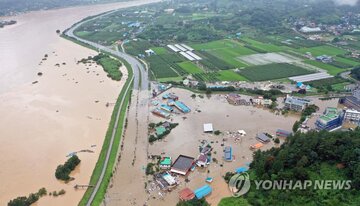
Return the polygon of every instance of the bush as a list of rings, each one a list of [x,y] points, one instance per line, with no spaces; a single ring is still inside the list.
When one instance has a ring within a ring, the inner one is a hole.
[[[218,130],[217,130],[215,131],[214,132],[215,135],[220,135],[222,133]]]
[[[274,142],[277,144],[281,143],[280,142],[280,139],[279,138],[275,138]]]
[[[37,193],[30,193],[28,197],[24,196],[21,196],[9,201],[8,204],[8,206],[29,206],[33,204],[38,201],[40,197],[44,196],[48,193],[47,192],[45,188],[41,188]]]

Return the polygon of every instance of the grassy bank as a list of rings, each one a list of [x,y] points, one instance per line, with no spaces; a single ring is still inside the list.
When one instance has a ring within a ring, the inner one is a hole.
[[[126,115],[131,96],[131,89],[133,82],[133,72],[129,63],[122,59],[123,58],[113,57],[118,59],[126,66],[128,73],[128,78],[124,86],[121,91],[114,107],[114,108],[109,125],[103,144],[99,157],[92,174],[89,184],[95,186],[100,177],[103,166],[106,158],[106,154],[109,148],[113,129],[114,129],[118,110],[121,109],[120,113],[119,124],[117,125],[117,129],[114,141],[111,149],[111,153],[104,177],[99,189],[96,194],[94,199],[91,205],[100,205],[103,200],[115,166],[118,152],[120,145],[121,137],[123,133],[123,126],[126,121]],[[79,203],[80,206],[86,205],[94,189],[95,188],[88,188],[84,195]],[[93,47],[84,43],[80,42],[75,39],[62,35],[62,37],[80,45],[84,46],[88,48],[96,50],[97,49]],[[123,95],[125,98],[123,103],[121,106],[121,102]],[[130,85],[130,88],[127,92],[126,90]]]
[[[131,95],[131,89],[126,93],[126,89],[132,82],[132,71],[129,65],[125,63],[129,73],[129,77],[120,94],[115,105],[109,125],[104,141],[100,155],[92,174],[89,185],[96,185],[99,178],[106,158],[106,154],[109,148],[112,132],[115,126],[116,117],[118,110],[120,106],[122,97],[125,96],[124,102],[121,108],[119,123],[117,126],[117,130],[112,148],[111,148],[111,154],[106,170],[104,178],[96,195],[91,205],[100,205],[104,197],[115,165],[118,152],[123,131],[123,126],[126,120],[126,116],[127,108],[129,104]],[[94,188],[88,188],[80,202],[79,205],[86,205],[92,193]]]

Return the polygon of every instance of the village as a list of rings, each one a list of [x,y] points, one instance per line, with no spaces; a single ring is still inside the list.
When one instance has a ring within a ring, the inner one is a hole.
[[[154,201],[158,205],[165,205],[169,202],[196,198],[200,199],[205,197],[208,202],[217,204],[221,197],[230,195],[224,176],[231,174],[246,172],[251,164],[253,152],[257,150],[265,150],[275,147],[279,147],[294,131],[293,125],[299,118],[304,110],[312,105],[316,105],[317,111],[302,119],[296,131],[305,133],[314,130],[326,130],[331,131],[354,128],[359,124],[360,112],[348,108],[354,102],[359,106],[359,90],[355,90],[354,94],[340,101],[339,99],[321,100],[316,97],[299,97],[288,95],[276,98],[277,106],[273,109],[269,108],[274,102],[261,96],[249,96],[236,93],[206,95],[193,93],[187,90],[176,88],[171,85],[155,83],[152,91],[151,112],[149,128],[149,163],[144,171],[148,176],[148,180],[145,184],[150,201]]]

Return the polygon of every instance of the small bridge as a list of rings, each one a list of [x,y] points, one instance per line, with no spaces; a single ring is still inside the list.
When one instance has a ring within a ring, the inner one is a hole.
[[[79,185],[77,184],[73,187],[76,189],[82,189],[91,187],[95,187],[92,185]]]

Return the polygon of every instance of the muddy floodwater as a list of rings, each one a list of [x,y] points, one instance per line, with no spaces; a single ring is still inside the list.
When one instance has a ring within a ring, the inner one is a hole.
[[[127,77],[126,68],[120,67],[124,75],[120,82],[110,80],[100,67],[94,64],[77,64],[78,60],[97,53],[59,37],[56,33],[57,28],[62,31],[85,17],[120,8],[143,4],[153,1],[144,0],[111,4],[78,7],[45,11],[32,12],[12,17],[0,17],[0,20],[17,20],[17,24],[0,29],[0,164],[0,205],[6,205],[8,201],[19,196],[26,196],[44,187],[50,192],[65,189],[65,196],[41,198],[36,205],[77,205],[85,190],[74,190],[74,184],[87,184],[99,154],[113,108],[114,103]],[[76,179],[67,184],[57,181],[54,175],[57,165],[65,163],[68,153],[83,150],[92,151],[77,153],[82,163],[71,175]],[[42,60],[46,53],[48,58]]]

